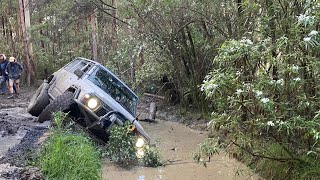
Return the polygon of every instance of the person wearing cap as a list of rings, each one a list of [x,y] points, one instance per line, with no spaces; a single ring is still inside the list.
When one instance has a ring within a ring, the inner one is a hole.
[[[7,64],[6,71],[7,76],[8,74],[9,80],[9,89],[11,96],[7,97],[9,98],[13,98],[13,88],[15,84],[16,89],[16,93],[17,97],[20,91],[20,87],[19,85],[20,81],[20,77],[22,73],[23,69],[22,65],[16,61],[17,60],[13,57],[10,57],[9,59],[9,63]]]

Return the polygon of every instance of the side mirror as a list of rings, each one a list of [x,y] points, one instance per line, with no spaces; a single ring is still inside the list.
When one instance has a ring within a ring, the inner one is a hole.
[[[77,68],[74,72],[77,77],[80,78],[81,78],[84,73],[82,70],[78,69]]]

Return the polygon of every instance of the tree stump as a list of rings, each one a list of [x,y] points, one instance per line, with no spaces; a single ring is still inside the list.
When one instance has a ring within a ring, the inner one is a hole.
[[[156,108],[156,103],[155,102],[151,102],[150,105],[149,111],[149,115],[148,119],[151,120],[155,120],[156,116],[157,106]]]

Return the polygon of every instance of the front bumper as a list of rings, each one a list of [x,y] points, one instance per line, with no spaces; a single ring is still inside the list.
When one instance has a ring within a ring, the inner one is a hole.
[[[74,98],[74,101],[78,106],[81,112],[85,117],[86,122],[87,126],[86,128],[91,131],[96,135],[96,133],[98,137],[106,142],[109,140],[104,137],[100,136],[105,136],[109,137],[110,136],[106,133],[106,129],[110,128],[112,125],[116,124],[120,126],[123,126],[123,122],[118,118],[115,111],[112,111],[108,112],[104,115],[99,117],[96,113],[91,110],[79,100]],[[136,136],[141,137],[145,140],[147,145],[150,141],[150,138],[143,128],[137,120],[134,120],[132,123],[135,127]]]

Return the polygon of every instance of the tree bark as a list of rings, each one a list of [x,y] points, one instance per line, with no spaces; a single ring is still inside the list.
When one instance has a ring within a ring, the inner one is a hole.
[[[131,50],[130,57],[130,70],[131,74],[130,72],[131,80],[132,84],[136,83],[135,82],[135,59],[134,52],[135,51]]]
[[[92,44],[93,60],[95,61],[99,61],[97,62],[104,63],[102,62],[98,59],[98,38],[97,31],[98,27],[97,20],[97,13],[96,9],[92,10],[94,11],[90,16],[90,21],[92,32],[91,31],[92,37]]]
[[[142,44],[139,48],[138,55],[139,60],[138,69],[142,66],[143,66],[144,62],[144,58],[143,53],[144,47]]]
[[[111,35],[112,33],[111,42],[111,47],[114,53],[115,52],[117,51],[117,21],[116,15],[117,17],[117,0],[112,0],[112,6],[115,7],[111,10],[112,12],[111,14],[113,19],[112,20],[112,28]],[[116,64],[118,72],[119,77],[121,78],[121,69],[119,61],[116,61]]]
[[[156,104],[155,102],[151,102],[150,104],[149,113],[149,118],[148,116],[149,120],[153,120],[154,121],[156,117],[156,113],[157,109]]]
[[[112,7],[113,5],[114,9],[112,9],[112,19],[113,17],[112,22],[112,49],[115,50],[117,49],[117,28],[116,30],[117,26],[117,18],[116,20],[117,13],[117,9],[116,11],[117,5],[117,0],[112,0]]]
[[[29,87],[31,84],[31,80],[33,76],[34,72],[32,66],[29,49],[29,41],[26,29],[25,11],[25,3],[24,1],[28,4],[28,0],[20,0],[19,1],[19,5],[20,23],[20,27],[22,32],[22,36],[24,48],[25,56],[25,62],[24,60],[26,67],[26,82]],[[28,17],[30,18],[30,16]],[[29,20],[30,23],[30,19]]]
[[[30,40],[31,38],[31,34],[30,30],[31,26],[30,13],[30,8],[29,3],[30,3],[29,1],[31,0],[23,0],[24,2],[24,14],[26,30],[26,39],[28,43],[29,52],[29,56],[33,57],[32,56],[33,52],[32,44]]]

